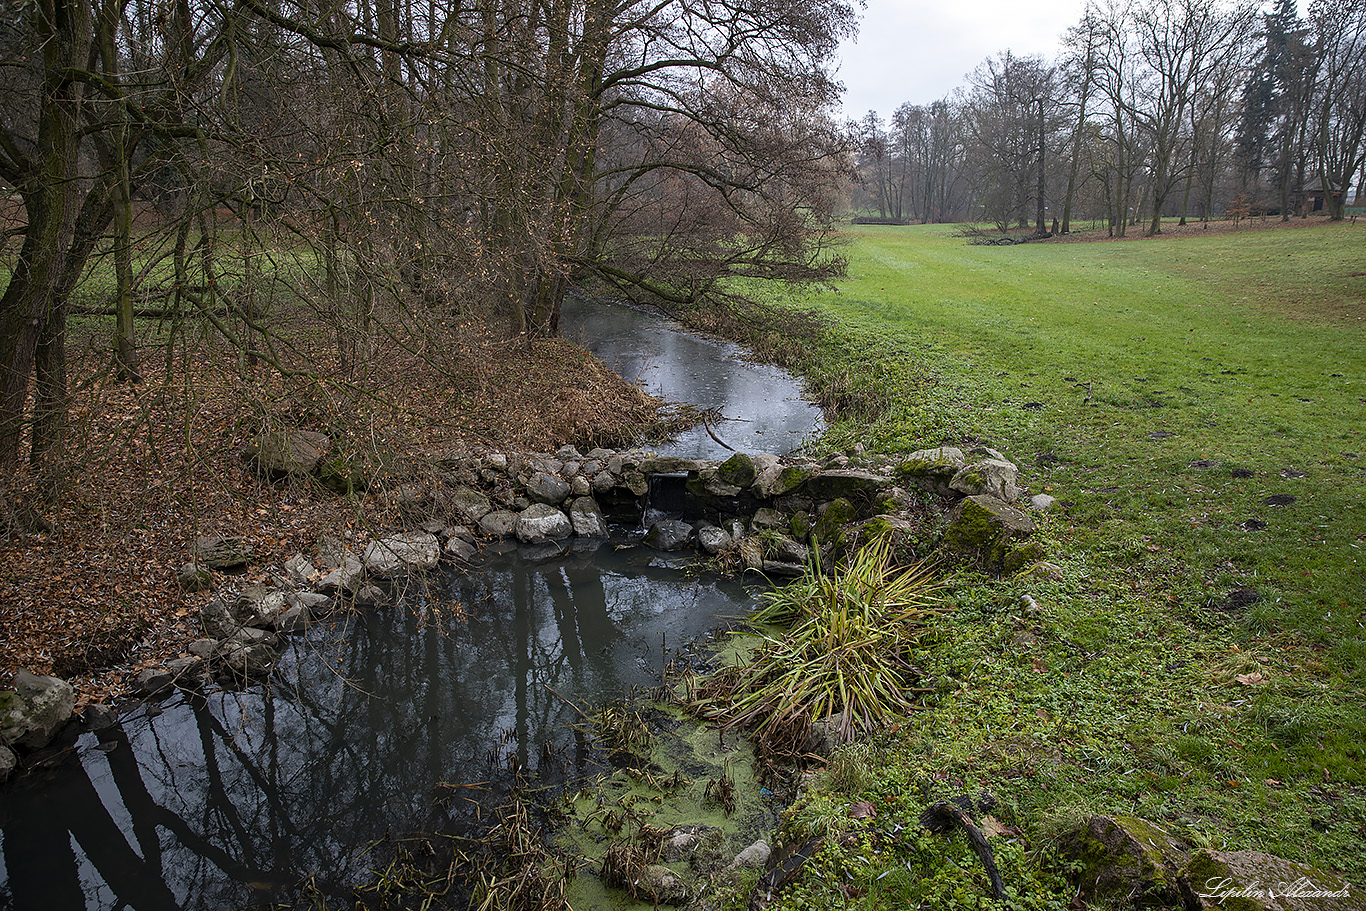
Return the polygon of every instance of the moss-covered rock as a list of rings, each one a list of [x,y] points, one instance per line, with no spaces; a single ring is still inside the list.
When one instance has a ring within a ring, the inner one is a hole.
[[[1180,873],[1179,883],[1188,909],[1223,909],[1227,911],[1366,911],[1366,895],[1336,874],[1272,855],[1254,851],[1221,851],[1201,850],[1194,853]]]
[[[1133,816],[1094,816],[1056,841],[1055,853],[1073,873],[1085,904],[1129,908],[1168,908],[1181,906],[1180,872],[1190,856],[1190,847],[1156,824]]]
[[[1019,498],[1018,471],[1014,465],[1006,461],[988,458],[974,461],[964,466],[955,473],[949,483],[950,490],[969,496],[988,494],[1006,502],[1012,502]]]
[[[965,498],[951,512],[949,525],[945,532],[944,543],[949,549],[962,553],[976,553],[987,566],[999,567],[1016,542],[1032,534],[1036,524],[1027,514],[990,495],[978,495]]]
[[[736,453],[717,467],[719,478],[726,483],[742,488],[746,488],[753,484],[757,476],[757,470],[753,460],[747,453]]]
[[[1040,562],[1046,554],[1044,548],[1038,542],[1030,541],[1020,545],[1006,548],[1001,558],[1001,568],[1004,573],[1015,574]]]
[[[788,465],[773,471],[765,471],[761,478],[756,479],[756,492],[767,498],[775,498],[788,494],[799,487],[817,472],[815,466],[803,465]]]
[[[806,541],[811,533],[813,526],[811,518],[804,512],[795,512],[789,518],[789,527],[795,539],[799,541]]]
[[[953,477],[966,463],[966,458],[963,452],[955,447],[941,447],[913,452],[896,467],[896,475],[903,482],[942,494],[949,493],[949,484]]]
[[[326,489],[344,496],[348,496],[363,492],[366,488],[364,475],[359,466],[350,461],[342,455],[334,452],[321,460],[315,471],[315,477],[318,483]]]
[[[843,526],[856,520],[856,509],[848,499],[838,498],[825,505],[812,529],[814,537],[824,544],[833,544],[842,538]]]
[[[808,477],[802,485],[802,493],[818,501],[826,501],[842,498],[850,500],[866,500],[876,497],[881,491],[892,486],[892,480],[885,476],[858,469],[841,469],[830,471],[824,471]]]

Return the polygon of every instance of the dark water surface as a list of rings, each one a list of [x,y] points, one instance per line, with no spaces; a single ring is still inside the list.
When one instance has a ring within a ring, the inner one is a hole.
[[[378,861],[366,852],[387,834],[441,826],[471,805],[448,786],[493,778],[515,757],[523,768],[544,767],[543,744],[551,743],[553,761],[570,774],[592,760],[573,723],[581,718],[569,702],[604,701],[660,680],[663,653],[750,609],[753,594],[734,582],[682,573],[661,556],[622,537],[555,552],[492,548],[473,569],[444,571],[388,608],[319,626],[288,648],[276,683],[244,692],[213,691],[132,709],[115,729],[70,740],[51,765],[0,786],[0,909],[223,909],[264,906],[310,874],[324,890],[341,896]],[[818,415],[789,375],[740,361],[733,346],[672,334],[660,319],[623,308],[584,310],[581,306],[566,317],[566,330],[595,336],[599,355],[665,398],[720,408],[734,420],[716,429],[740,449],[788,452],[811,430]],[[725,456],[727,452],[702,431],[660,451],[694,457]],[[644,353],[630,355],[633,337]]]
[[[565,303],[561,326],[564,335],[581,343],[628,381],[639,382],[648,392],[671,401],[718,409],[725,420],[712,426],[714,433],[736,450],[784,455],[791,453],[820,427],[822,412],[806,398],[798,378],[778,367],[745,362],[745,349],[732,343],[679,332],[676,324],[661,315],[621,305],[570,298]],[[666,448],[669,454],[687,458],[725,458],[731,453],[715,442],[702,426],[683,433]]]

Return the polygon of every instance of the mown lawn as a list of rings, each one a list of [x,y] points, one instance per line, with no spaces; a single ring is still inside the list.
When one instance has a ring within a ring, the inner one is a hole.
[[[1031,492],[1049,492],[1067,507],[1045,517],[1040,537],[1062,578],[1033,573],[998,580],[963,566],[949,568],[951,613],[922,664],[938,687],[926,710],[851,766],[878,770],[862,778],[845,764],[792,813],[792,829],[818,827],[856,798],[891,808],[986,788],[1002,802],[996,815],[1022,832],[1000,842],[1025,905],[1058,908],[1070,899],[1061,881],[1042,872],[1050,836],[1081,812],[1133,813],[1165,823],[1198,845],[1262,850],[1340,870],[1366,884],[1366,566],[1366,227],[1322,226],[1112,242],[970,246],[949,227],[853,228],[847,281],[778,304],[813,309],[838,322],[804,357],[818,384],[860,404],[859,417],[835,424],[824,445],[893,451],[984,442],[1019,462]],[[965,845],[875,844],[830,862],[856,871],[855,897],[833,880],[807,876],[787,906],[942,907],[974,902],[974,863]]]

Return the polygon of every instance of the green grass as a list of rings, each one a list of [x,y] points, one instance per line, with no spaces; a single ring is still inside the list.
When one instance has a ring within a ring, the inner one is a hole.
[[[892,451],[974,442],[993,444],[1017,461],[1032,492],[1048,491],[1069,506],[1045,518],[1039,537],[1063,578],[987,578],[964,568],[954,576],[945,600],[956,609],[933,622],[943,633],[924,659],[940,690],[930,711],[916,713],[887,748],[897,775],[923,801],[961,789],[994,791],[1033,852],[1044,848],[1056,820],[1082,812],[1129,812],[1168,823],[1196,843],[1263,850],[1366,877],[1366,632],[1366,435],[1366,228],[1347,225],[1105,243],[976,247],[942,228],[852,228],[847,281],[776,304],[817,310],[836,322],[794,358],[827,396],[832,387],[858,406],[833,426],[821,445]],[[1231,606],[1228,595],[1243,588],[1261,597],[1251,606]],[[1289,506],[1264,505],[1276,493],[1296,497]],[[817,807],[831,796],[817,789],[804,806]]]

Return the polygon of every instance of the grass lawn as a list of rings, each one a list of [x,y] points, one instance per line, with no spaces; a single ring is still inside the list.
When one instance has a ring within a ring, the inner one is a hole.
[[[950,572],[949,614],[922,663],[939,690],[901,731],[840,761],[790,817],[792,830],[820,828],[855,800],[920,808],[928,798],[987,789],[1001,801],[997,816],[1020,833],[999,838],[1002,868],[1027,907],[1065,907],[1071,895],[1040,861],[1052,834],[1081,812],[1131,813],[1164,823],[1199,846],[1257,849],[1343,871],[1356,884],[1366,885],[1366,565],[1366,227],[1322,226],[1109,242],[970,246],[949,227],[851,228],[848,280],[778,304],[817,310],[838,323],[798,358],[817,385],[857,404],[857,417],[837,422],[824,442],[834,449],[860,442],[876,452],[985,442],[1018,461],[1031,492],[1049,492],[1067,507],[1045,517],[1040,537],[1062,578],[1033,573],[996,580],[961,566]],[[951,907],[983,893],[962,883],[982,876],[965,844],[941,846],[929,843],[842,849],[826,861],[855,872],[855,897],[835,878],[805,877],[785,906]]]

